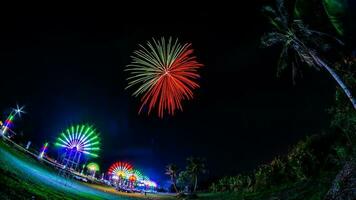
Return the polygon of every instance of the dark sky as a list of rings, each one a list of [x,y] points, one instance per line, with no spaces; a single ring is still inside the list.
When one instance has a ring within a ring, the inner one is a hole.
[[[269,161],[276,155],[284,154],[288,148],[306,135],[318,133],[319,129],[328,125],[328,116],[325,111],[332,101],[333,95],[333,81],[325,74],[307,68],[302,79],[293,87],[290,74],[287,70],[280,79],[275,77],[275,69],[280,48],[260,49],[260,36],[271,29],[260,13],[261,3],[252,4],[239,8],[207,6],[199,9],[187,9],[171,12],[136,11],[131,15],[122,13],[126,8],[104,10],[81,13],[55,13],[20,15],[8,15],[1,20],[0,42],[1,90],[0,108],[3,120],[8,109],[18,103],[26,106],[27,114],[17,121],[15,130],[23,133],[24,138],[32,140],[35,148],[39,148],[45,140],[53,142],[63,128],[71,124],[80,123],[91,123],[100,131],[103,144],[99,163],[105,171],[111,163],[117,160],[129,161],[157,179],[163,178],[164,165],[172,162],[184,167],[185,157],[192,155],[207,157],[211,176],[225,175],[254,169],[257,165]],[[201,88],[195,91],[195,100],[184,102],[184,112],[179,112],[173,117],[167,117],[163,120],[153,115],[138,115],[139,100],[131,96],[131,90],[124,91],[126,74],[122,70],[130,61],[130,56],[138,44],[159,36],[174,36],[185,42],[192,42],[196,55],[205,66],[201,71]],[[54,147],[49,146],[54,154]]]

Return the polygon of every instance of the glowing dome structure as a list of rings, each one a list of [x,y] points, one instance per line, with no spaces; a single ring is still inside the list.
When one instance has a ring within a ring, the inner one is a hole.
[[[93,162],[90,163],[86,166],[88,170],[93,171],[99,171],[100,169],[99,165],[97,163]]]
[[[86,165],[86,166],[89,172],[90,172],[93,177],[95,177],[95,173],[100,170],[100,168],[98,164],[94,162],[92,162]]]

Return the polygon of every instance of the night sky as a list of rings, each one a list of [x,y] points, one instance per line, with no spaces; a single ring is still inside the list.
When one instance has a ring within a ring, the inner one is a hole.
[[[102,150],[97,161],[105,171],[115,161],[120,160],[129,161],[157,180],[165,178],[164,169],[167,164],[176,163],[183,169],[186,157],[193,155],[207,158],[210,177],[219,176],[252,170],[260,164],[270,161],[274,156],[285,154],[290,147],[303,137],[316,133],[321,129],[328,126],[328,115],[325,110],[331,105],[334,93],[333,83],[327,74],[305,68],[303,78],[298,79],[296,86],[292,84],[291,73],[287,70],[280,79],[274,76],[280,48],[264,49],[260,48],[260,38],[263,33],[272,30],[260,13],[261,3],[251,4],[240,9],[238,13],[235,8],[208,6],[197,9],[185,9],[179,11],[180,15],[175,17],[169,12],[164,13],[136,10],[135,17],[122,13],[125,8],[78,13],[53,13],[25,15],[8,15],[2,18],[0,36],[1,95],[0,110],[4,120],[9,109],[18,103],[26,106],[27,113],[16,124],[15,130],[22,134],[22,141],[32,140],[34,148],[40,148],[45,141],[54,142],[60,131],[72,124],[81,123],[92,123],[102,135]],[[200,89],[195,90],[195,100],[183,102],[184,110],[171,117],[160,119],[155,115],[137,114],[139,107],[139,99],[131,96],[132,90],[125,90],[127,74],[123,72],[124,67],[131,62],[130,56],[137,47],[153,37],[158,38],[162,36],[178,37],[180,41],[191,42],[199,61],[205,65],[201,70]],[[51,156],[56,157],[56,149],[51,145]]]

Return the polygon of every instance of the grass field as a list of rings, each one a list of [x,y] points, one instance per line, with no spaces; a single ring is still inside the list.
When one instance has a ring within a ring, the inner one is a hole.
[[[75,180],[69,180],[57,175],[57,171],[25,153],[18,150],[0,139],[0,195],[1,199],[14,199],[18,200],[25,199],[102,199],[130,200],[139,199],[164,200],[178,199],[174,195],[164,194],[147,194],[147,196],[140,194],[130,194],[119,192],[108,186],[91,184],[79,182]],[[331,180],[335,177],[335,173],[325,173],[317,178],[303,182],[286,184],[280,186],[254,192],[213,193],[202,193],[198,194],[200,200],[267,200],[271,199],[306,200],[321,200],[330,186]]]
[[[53,169],[43,164],[39,161],[5,143],[4,141],[0,141],[0,182],[1,192],[0,190],[1,199],[81,199],[114,199],[118,200],[141,199],[172,199],[172,196],[148,194],[146,197],[142,194],[133,194],[119,193],[110,187],[86,184],[73,180],[69,180],[57,175],[57,172]]]

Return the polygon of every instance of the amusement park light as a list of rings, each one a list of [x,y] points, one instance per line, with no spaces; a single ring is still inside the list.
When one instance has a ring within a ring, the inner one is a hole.
[[[19,107],[19,105],[16,105],[16,109],[14,109],[15,113],[18,114],[21,118],[21,114],[23,113],[27,113],[24,111],[24,106]]]
[[[39,158],[42,159],[44,155],[44,154],[46,151],[48,146],[48,142],[46,142],[43,147],[42,147],[40,155],[39,153]]]
[[[88,164],[87,167],[90,171],[99,171],[99,169],[100,169],[98,164],[93,162],[92,162]]]
[[[5,121],[5,123],[3,125],[3,129],[1,134],[4,135],[5,135],[8,129],[11,128],[11,127],[16,116],[16,115],[20,115],[18,116],[21,117],[21,114],[24,113],[25,113],[24,108],[24,106],[19,107],[17,104],[15,109],[14,107]]]
[[[116,162],[110,166],[108,172],[108,174],[112,176],[116,176],[120,178],[125,178],[125,179],[129,177],[130,173],[130,172],[133,168],[131,164],[124,162]]]
[[[73,125],[61,133],[56,142],[55,145],[61,147],[72,150],[76,150],[77,151],[94,157],[98,157],[97,153],[100,149],[100,139],[98,134],[95,129],[91,126],[85,125],[77,125],[75,126]]]

